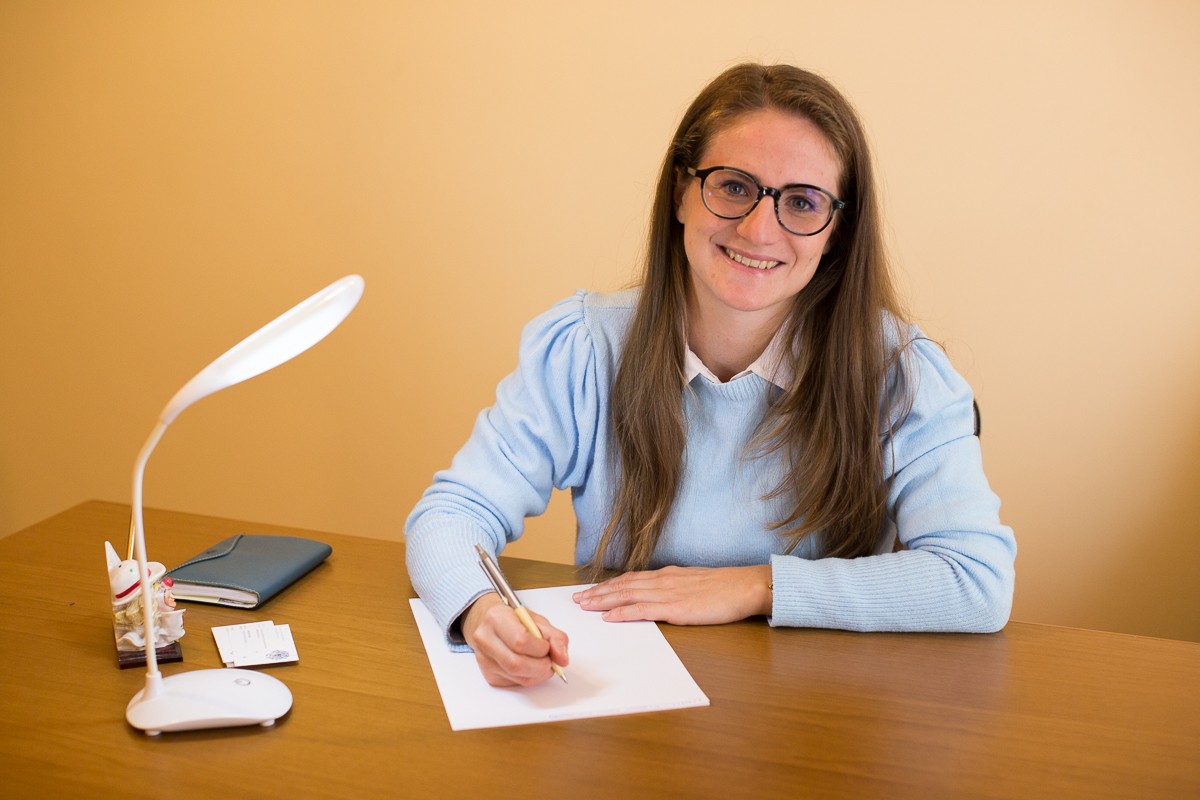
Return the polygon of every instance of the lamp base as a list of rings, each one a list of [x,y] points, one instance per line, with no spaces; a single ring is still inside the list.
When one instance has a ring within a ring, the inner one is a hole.
[[[280,680],[256,671],[228,668],[197,670],[166,677],[148,678],[147,687],[137,693],[127,706],[126,716],[128,723],[154,737],[163,732],[254,725],[271,726],[292,707],[292,694]]]

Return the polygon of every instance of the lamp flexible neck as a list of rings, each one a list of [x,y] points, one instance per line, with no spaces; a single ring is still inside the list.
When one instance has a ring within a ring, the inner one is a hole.
[[[134,541],[134,554],[138,563],[142,602],[143,624],[147,670],[146,696],[152,694],[161,684],[157,663],[153,587],[149,579],[144,530],[142,496],[144,470],[150,456],[167,427],[167,423],[160,420],[143,446],[135,463],[132,481],[132,521]]]

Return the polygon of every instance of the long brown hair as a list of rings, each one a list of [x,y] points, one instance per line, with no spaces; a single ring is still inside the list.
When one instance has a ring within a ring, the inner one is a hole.
[[[595,555],[595,568],[614,562],[625,570],[648,567],[676,496],[683,464],[686,430],[683,414],[685,332],[684,322],[689,270],[683,248],[683,227],[674,214],[688,167],[697,167],[711,138],[749,112],[771,107],[810,120],[829,138],[841,166],[840,197],[847,205],[838,214],[829,247],[809,284],[797,296],[784,330],[796,360],[792,385],[768,407],[753,445],[754,455],[780,454],[788,471],[771,497],[791,497],[791,512],[773,526],[794,546],[809,534],[820,533],[827,556],[854,557],[872,552],[883,528],[887,487],[881,448],[892,417],[882,401],[890,361],[884,326],[903,318],[891,282],[882,239],[877,196],[866,137],[856,113],[846,99],[825,79],[796,67],[743,64],[725,71],[704,89],[686,111],[662,164],[653,205],[642,290],[623,351],[611,401],[612,426],[621,471],[612,516]]]

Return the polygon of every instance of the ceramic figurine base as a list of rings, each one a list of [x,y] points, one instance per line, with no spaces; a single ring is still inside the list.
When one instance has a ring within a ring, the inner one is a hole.
[[[135,667],[145,667],[147,663],[146,655],[144,650],[136,651],[117,651],[117,660],[120,668],[125,669]],[[156,650],[156,656],[159,664],[183,662],[182,648],[177,641]]]

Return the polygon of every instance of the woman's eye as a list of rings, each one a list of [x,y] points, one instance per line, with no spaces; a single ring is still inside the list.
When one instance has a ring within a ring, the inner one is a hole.
[[[814,199],[804,194],[792,194],[785,197],[784,205],[789,212],[801,214],[811,213],[817,209],[817,204]]]
[[[719,191],[731,197],[743,198],[751,195],[749,187],[743,182],[732,180],[728,180],[721,183],[719,187]]]

